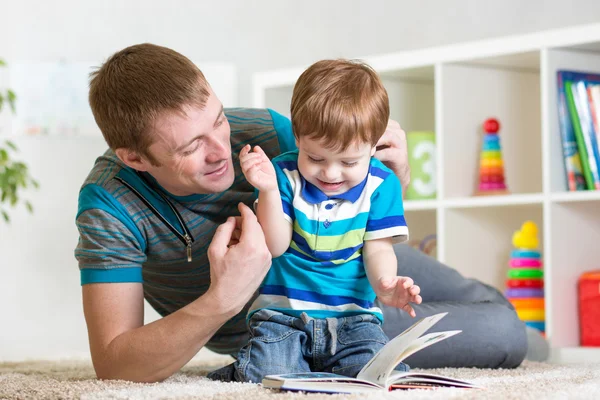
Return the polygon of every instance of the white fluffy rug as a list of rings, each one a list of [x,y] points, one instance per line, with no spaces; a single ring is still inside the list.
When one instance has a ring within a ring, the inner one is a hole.
[[[446,389],[399,391],[364,395],[337,395],[290,393],[268,390],[253,384],[211,382],[202,375],[221,365],[207,361],[193,361],[174,376],[163,382],[155,384],[140,384],[122,381],[100,381],[96,379],[91,364],[85,361],[33,361],[18,363],[0,363],[0,399],[151,399],[228,399],[235,400],[290,399],[294,400],[302,398],[335,400],[340,398],[363,399],[485,399],[600,399],[600,364],[560,365],[526,362],[519,368],[512,370],[445,369],[427,371],[469,380],[484,387],[486,390]]]

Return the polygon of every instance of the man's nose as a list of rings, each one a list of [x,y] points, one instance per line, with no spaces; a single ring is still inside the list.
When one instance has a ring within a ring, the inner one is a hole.
[[[206,161],[208,163],[213,163],[218,162],[229,157],[229,147],[224,143],[217,139],[212,139],[208,141]]]

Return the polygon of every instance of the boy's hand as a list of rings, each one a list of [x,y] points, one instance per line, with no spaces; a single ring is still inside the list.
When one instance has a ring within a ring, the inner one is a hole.
[[[250,154],[251,146],[247,144],[241,151],[239,155],[242,172],[250,184],[260,191],[270,191],[278,189],[275,169],[267,156],[259,146],[254,146],[254,151]]]
[[[416,315],[415,311],[409,303],[420,304],[422,301],[420,294],[420,286],[414,285],[414,281],[408,277],[395,276],[390,278],[380,278],[376,292],[378,299],[385,305],[402,309],[414,318]]]

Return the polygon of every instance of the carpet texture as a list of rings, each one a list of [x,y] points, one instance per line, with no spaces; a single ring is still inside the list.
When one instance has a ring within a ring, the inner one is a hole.
[[[439,373],[471,381],[482,386],[486,390],[452,389],[418,390],[349,395],[308,394],[280,392],[265,389],[254,384],[212,382],[203,376],[209,371],[223,365],[223,361],[192,361],[177,374],[163,382],[154,384],[143,384],[121,381],[101,381],[96,379],[91,364],[86,361],[37,361],[14,363],[0,363],[0,399],[83,399],[87,400],[106,399],[216,399],[235,400],[290,399],[294,400],[307,398],[332,400],[344,398],[355,399],[552,399],[600,399],[600,364],[559,365],[531,362],[525,362],[520,368],[509,370],[448,369],[429,370],[426,372]]]

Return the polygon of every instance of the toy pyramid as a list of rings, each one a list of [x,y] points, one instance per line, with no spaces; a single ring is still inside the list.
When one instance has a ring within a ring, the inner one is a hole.
[[[520,319],[524,321],[526,325],[536,329],[545,335],[545,311],[543,269],[543,264],[540,252],[536,250],[538,246],[537,227],[533,221],[526,221],[519,230],[513,234],[512,241],[515,248],[512,252],[507,277],[505,295],[515,308]]]
[[[487,195],[508,194],[505,182],[504,169],[500,139],[498,133],[500,126],[499,122],[493,118],[489,118],[484,123],[483,128],[485,133],[482,145],[479,167],[479,175],[478,188],[475,195]]]

